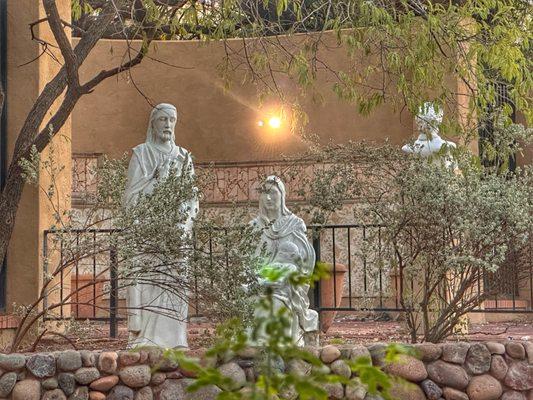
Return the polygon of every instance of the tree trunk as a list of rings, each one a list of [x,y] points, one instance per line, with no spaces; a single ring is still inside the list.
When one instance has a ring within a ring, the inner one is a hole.
[[[63,126],[69,117],[75,105],[81,96],[80,92],[68,89],[57,111],[50,120],[46,128],[36,135],[30,130],[26,131],[22,130],[18,137],[17,142],[21,149],[12,161],[8,171],[6,183],[0,196],[0,215],[3,215],[4,220],[0,227],[0,258],[2,261],[5,257],[15,224],[15,220],[20,200],[25,183],[22,173],[22,169],[19,163],[23,159],[29,156],[29,152],[34,144],[39,153],[47,146],[52,138]],[[43,103],[48,104],[52,96],[56,97],[57,91],[52,91],[47,97],[43,98]]]
[[[116,3],[108,2],[99,18],[99,23],[90,28],[74,49],[65,49],[68,43],[59,43],[62,51],[74,52],[74,57],[64,57],[65,63],[52,80],[46,84],[29,113],[16,139],[14,151],[8,171],[5,185],[0,195],[0,263],[4,260],[13,231],[19,203],[25,183],[21,173],[20,161],[28,156],[33,145],[39,153],[47,146],[52,138],[61,128],[70,115],[75,105],[81,96],[89,91],[94,87],[80,88],[79,82],[69,82],[69,75],[67,69],[76,72],[101,37],[106,28],[113,20],[115,16],[114,4],[120,5],[125,0],[120,0]],[[144,53],[134,63],[130,62],[123,65],[124,68],[118,68],[108,71],[101,71],[102,76],[95,81],[94,85],[111,76],[128,69],[142,60]],[[48,11],[49,25],[57,28],[61,23],[59,16],[54,10],[54,1],[50,0],[49,3],[45,3]],[[48,111],[65,90],[68,89],[57,111],[47,123],[44,129],[39,131]],[[57,32],[55,36],[61,36]]]
[[[24,185],[24,181],[21,174],[21,168],[17,165],[16,170],[9,174],[4,187],[0,195],[0,214],[2,218],[0,225],[0,260],[4,260],[9,243],[14,227],[16,214]]]
[[[2,83],[0,80],[0,119],[2,116],[3,112],[3,108],[5,100],[5,94]]]

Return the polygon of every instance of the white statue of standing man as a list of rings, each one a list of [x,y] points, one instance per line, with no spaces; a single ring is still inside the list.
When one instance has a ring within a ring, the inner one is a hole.
[[[129,346],[158,346],[166,348],[187,347],[187,318],[188,306],[186,293],[178,295],[175,290],[164,290],[164,285],[151,283],[149,279],[143,279],[127,287]],[[177,121],[177,110],[172,104],[161,103],[152,109],[147,131],[146,142],[135,147],[129,164],[127,181],[124,197],[124,205],[135,204],[140,194],[151,194],[157,182],[168,177],[171,173],[176,174],[187,173],[193,175],[194,171],[190,153],[185,149],[175,144],[174,128]],[[198,200],[195,194],[187,204],[176,204],[177,207],[183,207],[189,215],[182,227],[187,233],[192,230],[193,220],[198,211]],[[156,275],[154,282],[160,282],[168,277],[168,271],[156,272],[151,271],[151,280]],[[142,263],[145,256],[140,256],[139,262]]]

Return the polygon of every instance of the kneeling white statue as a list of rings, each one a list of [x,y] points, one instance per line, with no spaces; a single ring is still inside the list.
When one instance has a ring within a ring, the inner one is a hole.
[[[288,209],[285,202],[286,192],[283,182],[276,176],[268,176],[262,185],[259,203],[259,215],[251,222],[256,228],[261,230],[261,242],[258,246],[258,250],[265,258],[264,262],[273,268],[282,268],[289,273],[294,272],[307,276],[312,276],[315,264],[315,252],[308,240],[305,222]],[[316,344],[318,332],[318,313],[314,310],[309,309],[308,284],[293,286],[287,279],[270,283],[262,282],[271,286],[273,293],[274,308],[285,307],[288,311],[291,322],[288,334],[296,345]]]
[[[172,285],[175,281],[173,277],[175,271],[156,268],[146,272],[141,268],[140,276],[133,280],[127,291],[129,346],[158,346],[166,348],[187,347],[187,322],[188,306],[186,290],[175,289],[166,290],[164,285]],[[174,130],[177,119],[177,111],[173,105],[163,103],[154,107],[151,113],[147,133],[146,142],[135,147],[130,161],[124,199],[125,206],[135,204],[141,195],[148,195],[152,193],[157,183],[171,174],[194,174],[191,156],[187,150],[176,145],[174,141]],[[183,232],[191,232],[194,218],[198,211],[198,200],[195,194],[188,204],[176,204],[188,212],[188,217],[181,227]],[[133,262],[142,265],[156,259],[158,255],[141,255]]]

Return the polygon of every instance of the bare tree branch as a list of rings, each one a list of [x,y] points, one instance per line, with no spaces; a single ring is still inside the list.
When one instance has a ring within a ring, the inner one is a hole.
[[[70,41],[65,33],[61,18],[58,11],[55,0],[43,0],[43,4],[48,18],[48,22],[65,62],[66,69],[70,87],[75,90],[77,90],[79,86],[79,79],[77,58],[70,44]]]

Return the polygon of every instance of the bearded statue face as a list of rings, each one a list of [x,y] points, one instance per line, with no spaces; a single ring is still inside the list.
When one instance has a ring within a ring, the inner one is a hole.
[[[151,122],[153,138],[155,142],[166,143],[172,140],[174,135],[174,131],[177,120],[177,112],[173,109],[167,108],[163,108],[157,110]]]

